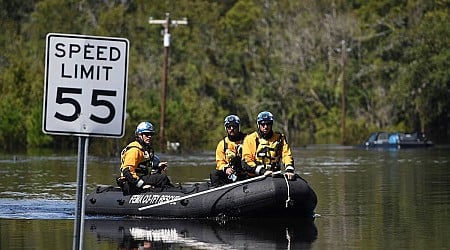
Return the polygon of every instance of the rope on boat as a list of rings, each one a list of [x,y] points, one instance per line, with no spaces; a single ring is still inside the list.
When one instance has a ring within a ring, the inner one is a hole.
[[[211,189],[207,189],[207,190],[196,193],[195,193],[170,200],[166,200],[166,201],[146,206],[140,207],[137,209],[140,211],[155,207],[172,203],[180,201],[185,200],[188,198],[194,197],[222,189],[226,189],[235,186],[241,185],[247,183],[261,180],[266,178],[268,176],[262,175],[260,176],[259,176],[244,180],[221,186]],[[272,173],[274,174],[278,174],[281,172],[279,171]]]
[[[287,186],[287,199],[285,205],[286,203],[286,207],[287,209],[290,205],[292,201],[290,197],[290,186],[286,175],[283,175],[284,178]]]

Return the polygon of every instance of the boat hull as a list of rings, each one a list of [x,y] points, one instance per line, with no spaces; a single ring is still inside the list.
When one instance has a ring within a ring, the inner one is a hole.
[[[316,194],[304,179],[298,177],[294,180],[287,181],[282,175],[244,183],[240,185],[231,184],[229,188],[224,187],[217,190],[205,183],[187,187],[172,188],[161,191],[150,191],[132,195],[124,195],[118,187],[98,187],[96,191],[88,195],[86,199],[85,214],[91,214],[131,216],[143,216],[189,218],[201,218],[222,216],[253,218],[258,217],[280,217],[287,216],[304,217],[313,217],[317,201]],[[176,199],[177,201],[146,209],[138,209],[148,206]],[[204,194],[192,197],[197,192],[204,192]],[[184,195],[188,198],[183,199]]]

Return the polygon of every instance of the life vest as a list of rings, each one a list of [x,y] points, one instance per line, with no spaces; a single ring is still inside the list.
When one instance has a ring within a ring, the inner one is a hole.
[[[226,135],[223,140],[223,141],[225,157],[226,161],[233,167],[236,168],[241,168],[242,150],[242,144],[246,134],[243,134],[242,139],[240,140],[234,141],[230,141],[230,140]],[[228,142],[232,142],[236,145],[235,146],[232,150],[228,146]],[[234,169],[237,170],[239,169]]]
[[[276,135],[278,135],[278,139],[272,142],[263,138],[256,137],[256,153],[255,162],[259,165],[263,165],[266,169],[274,171],[280,170],[280,162],[282,154],[282,150],[284,138],[284,135],[278,132],[277,131]]]
[[[154,156],[154,151],[151,147],[149,150],[145,150],[141,145],[137,145],[133,143],[131,143],[121,151],[121,167],[124,163],[124,156],[127,151],[132,148],[136,148],[140,150],[143,154],[143,159],[139,163],[135,170],[136,174],[140,177],[146,175],[148,175],[151,170],[153,170],[154,166],[154,160],[155,154]]]

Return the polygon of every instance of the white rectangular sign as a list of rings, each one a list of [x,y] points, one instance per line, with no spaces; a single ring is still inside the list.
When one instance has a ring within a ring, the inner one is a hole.
[[[46,44],[45,73],[43,120],[43,132],[49,134],[60,134],[88,136],[123,137],[125,128],[126,100],[127,92],[128,70],[129,40],[122,38],[104,37],[51,33],[47,35]]]

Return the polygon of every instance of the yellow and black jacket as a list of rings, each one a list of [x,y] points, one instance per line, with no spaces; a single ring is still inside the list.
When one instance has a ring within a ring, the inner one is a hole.
[[[158,166],[160,162],[159,158],[154,154],[153,149],[149,148],[147,149],[142,146],[138,141],[133,141],[124,148],[121,153],[121,176],[123,176],[124,170],[129,169],[130,172],[134,179],[138,179],[143,176],[152,173],[156,172],[160,170]]]
[[[246,135],[246,134],[239,132],[239,133],[234,140],[230,140],[229,136],[224,137],[218,144],[216,150],[216,169],[223,171],[228,167],[241,168],[242,146],[243,141]]]
[[[248,135],[245,139],[242,146],[242,166],[249,174],[262,175],[266,170],[277,171],[281,170],[281,165],[283,165],[286,172],[294,172],[294,162],[290,147],[289,146],[284,135],[278,132],[274,132],[271,138],[265,139],[259,136],[258,131]]]

